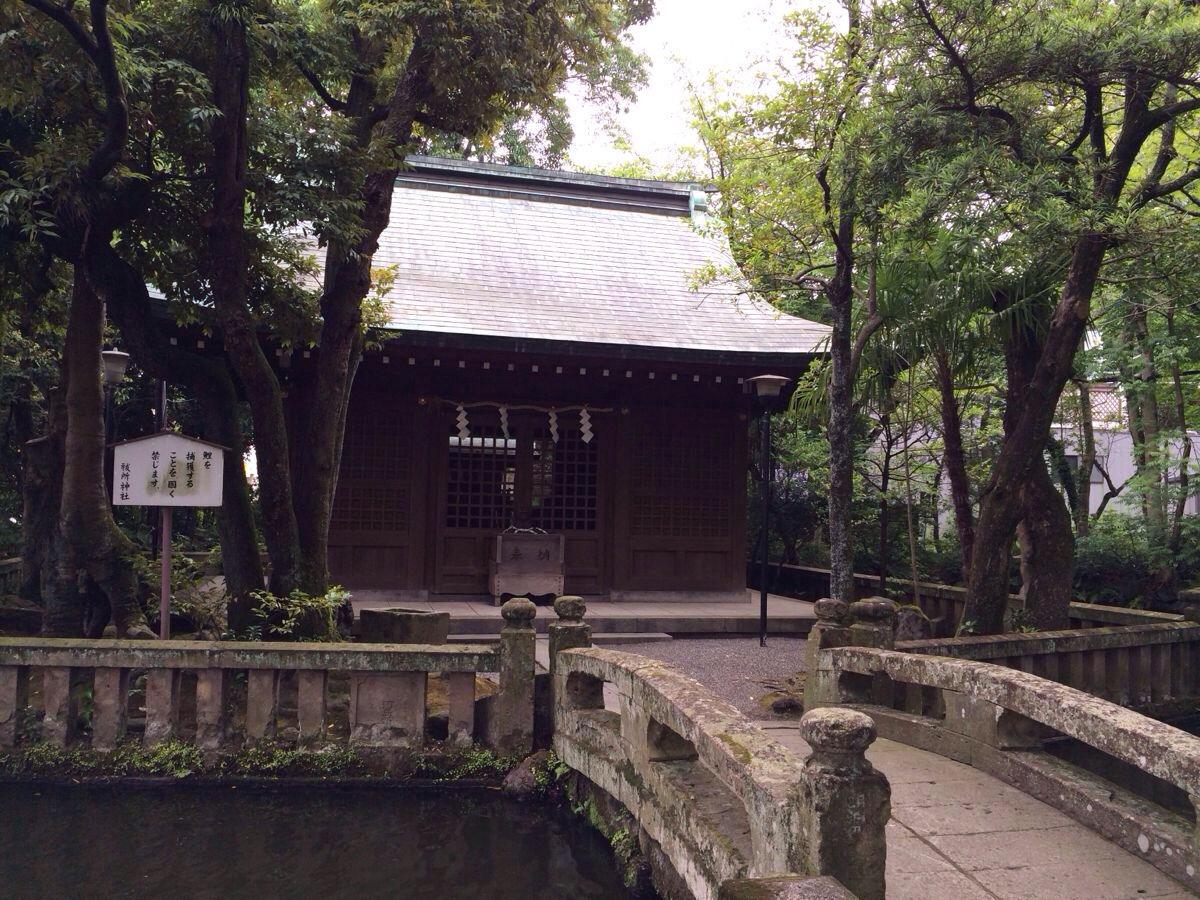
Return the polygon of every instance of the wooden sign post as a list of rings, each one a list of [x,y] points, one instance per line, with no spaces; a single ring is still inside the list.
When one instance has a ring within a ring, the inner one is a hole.
[[[216,507],[222,504],[224,456],[226,448],[216,444],[168,431],[114,444],[113,501],[114,505],[157,506],[160,510],[161,556],[160,582],[160,637],[166,640],[170,635],[169,609],[171,592],[170,580],[172,513],[174,507]]]

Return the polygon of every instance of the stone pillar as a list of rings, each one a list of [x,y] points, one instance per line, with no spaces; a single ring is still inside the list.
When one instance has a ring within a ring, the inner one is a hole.
[[[804,696],[804,707],[809,710],[839,702],[836,685],[826,684],[826,675],[819,670],[819,651],[847,646],[852,643],[849,604],[825,597],[814,604],[814,610],[817,620],[808,636],[805,652],[806,678]]]
[[[115,668],[97,668],[94,673],[91,747],[95,750],[112,750],[125,737],[127,721],[129,672],[125,669]]]
[[[28,703],[28,668],[21,666],[0,666],[0,747],[10,747],[15,745],[20,737],[19,728],[21,717]]]
[[[180,670],[163,668],[150,670],[146,675],[145,730],[143,736],[143,744],[148,747],[171,740],[175,735],[178,723],[179,708],[178,697],[179,692]]]
[[[211,751],[220,749],[226,741],[227,728],[228,679],[226,670],[219,668],[202,669],[197,673],[196,696],[196,744],[201,750]]]
[[[500,610],[505,623],[500,636],[500,674],[499,689],[488,723],[488,744],[501,755],[527,755],[533,748],[535,654],[535,634],[533,623],[536,613],[536,606],[526,598],[515,598],[506,602]]]
[[[884,597],[872,597],[856,601],[850,605],[850,612],[853,622],[851,626],[851,645],[856,646],[894,650],[894,623],[897,605],[894,601]]]
[[[298,679],[298,701],[297,706],[298,728],[298,737],[300,745],[310,745],[323,742],[325,738],[327,703],[327,672],[323,670],[302,670],[297,673]]]
[[[448,699],[448,739],[451,744],[461,747],[468,747],[473,743],[475,722],[475,672],[450,672],[445,674]]]
[[[865,752],[876,736],[873,720],[863,713],[847,709],[822,709],[806,712],[800,722],[801,735],[813,750],[803,766],[800,792],[802,832],[807,837],[805,870],[808,874],[834,877],[860,900],[885,900],[886,825],[890,815],[890,784],[865,758]]]
[[[427,674],[423,672],[400,672],[356,672],[351,675],[350,696],[350,742],[358,744],[395,747],[420,747],[424,744],[427,703]]]
[[[554,609],[559,619],[548,624],[549,646],[549,668],[552,693],[557,668],[557,653],[562,650],[591,647],[591,627],[583,621],[587,608],[582,596],[559,596],[554,603]]]
[[[42,695],[45,713],[42,725],[42,735],[43,739],[60,747],[65,747],[74,736],[76,730],[77,708],[72,689],[75,678],[75,670],[67,667],[47,667],[42,669]]]
[[[279,671],[274,669],[249,669],[247,681],[247,701],[245,721],[246,739],[251,743],[272,739],[276,736],[279,707]]]

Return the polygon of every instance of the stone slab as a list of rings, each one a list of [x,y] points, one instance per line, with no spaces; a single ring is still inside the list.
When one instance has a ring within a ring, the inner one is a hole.
[[[359,614],[358,639],[364,643],[427,644],[438,645],[446,643],[451,621],[450,613],[411,608],[390,607],[375,609],[362,609]]]

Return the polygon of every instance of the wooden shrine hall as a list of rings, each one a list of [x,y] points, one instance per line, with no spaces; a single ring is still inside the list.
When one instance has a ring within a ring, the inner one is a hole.
[[[383,234],[375,266],[394,267],[394,282],[386,297],[390,332],[381,349],[367,353],[355,381],[330,535],[331,577],[350,588],[386,589],[409,599],[464,599],[491,595],[499,535],[545,533],[561,568],[565,592],[606,599],[745,599],[747,437],[755,409],[743,381],[760,374],[800,375],[828,336],[825,326],[781,314],[731,281],[696,286],[702,268],[732,265],[721,241],[704,233],[705,194],[690,185],[415,157],[396,185],[390,228]]]

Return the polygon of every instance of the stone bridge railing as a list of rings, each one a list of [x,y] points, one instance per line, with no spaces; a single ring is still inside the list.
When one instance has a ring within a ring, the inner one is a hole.
[[[997,776],[1059,808],[1193,888],[1200,889],[1200,840],[1193,815],[1181,815],[1153,806],[1110,783],[1040,751],[1048,737],[1066,736],[1162,781],[1194,804],[1200,803],[1200,738],[1078,689],[1027,672],[975,660],[950,658],[861,646],[816,649],[808,697],[818,705],[848,705],[872,715],[882,735],[966,762]],[[1161,660],[1156,671],[1151,651],[1148,674],[1175,683],[1175,669],[1192,670],[1195,646],[1173,658],[1173,671],[1166,671]],[[1003,638],[993,644],[1007,658],[1024,658],[1018,645],[1003,650]],[[1114,653],[1117,670],[1126,656],[1119,645],[1094,652]],[[1099,681],[1111,686],[1107,668]],[[1171,642],[1147,646],[1187,647]],[[1072,652],[1090,653],[1085,647]]]
[[[1192,706],[1200,693],[1200,671],[1197,667],[1197,657],[1200,652],[1200,623],[1182,622],[1089,628],[1072,630],[978,636],[899,642],[894,649],[906,652],[987,662],[1037,675],[1122,705],[1145,710],[1173,711],[1183,705]]]
[[[954,634],[966,604],[966,587],[918,581],[918,596],[914,601],[912,581],[891,578],[884,583],[876,576],[859,573],[854,576],[856,596],[866,598],[882,593],[887,593],[900,601],[917,604],[931,621],[934,635],[940,639]],[[1069,608],[1070,623],[1072,628],[1157,624],[1182,621],[1184,617],[1178,614],[1072,601]],[[830,570],[804,566],[776,565],[772,567],[772,590],[812,600],[828,597],[830,590]],[[1020,609],[1022,602],[1016,594],[1009,598],[1009,609]]]
[[[555,753],[567,764],[622,803],[661,850],[687,888],[697,899],[734,896],[732,881],[784,875],[832,876],[864,900],[884,897],[885,826],[891,805],[888,781],[865,760],[864,752],[875,737],[870,718],[845,710],[817,710],[801,719],[801,731],[813,753],[804,761],[755,726],[736,709],[666,663],[618,651],[592,648],[564,649],[587,641],[580,633],[583,605],[574,597],[565,611],[562,597],[556,606],[565,621],[551,625]],[[747,896],[809,896],[804,894],[753,894]]]
[[[513,600],[502,609],[506,622],[498,645],[477,646],[34,639],[20,638],[0,639],[0,748],[16,744],[20,714],[27,707],[31,675],[35,676],[41,692],[41,738],[63,747],[76,739],[79,686],[91,686],[91,748],[106,751],[129,736],[128,716],[131,674],[145,673],[145,720],[142,741],[150,746],[178,736],[181,723],[181,677],[186,671],[194,674],[194,740],[201,749],[219,751],[231,743],[230,719],[244,720],[244,740],[250,743],[275,738],[280,720],[280,685],[286,672],[295,678],[296,698],[295,726],[301,745],[326,740],[330,676],[349,678],[349,742],[383,748],[418,748],[426,744],[427,674],[439,674],[444,679],[448,706],[448,739],[456,745],[470,745],[476,735],[476,673],[499,673],[499,690],[491,701],[482,741],[507,756],[532,750],[534,689],[534,605],[527,600]],[[244,707],[231,709],[231,686],[235,673],[245,673]]]

